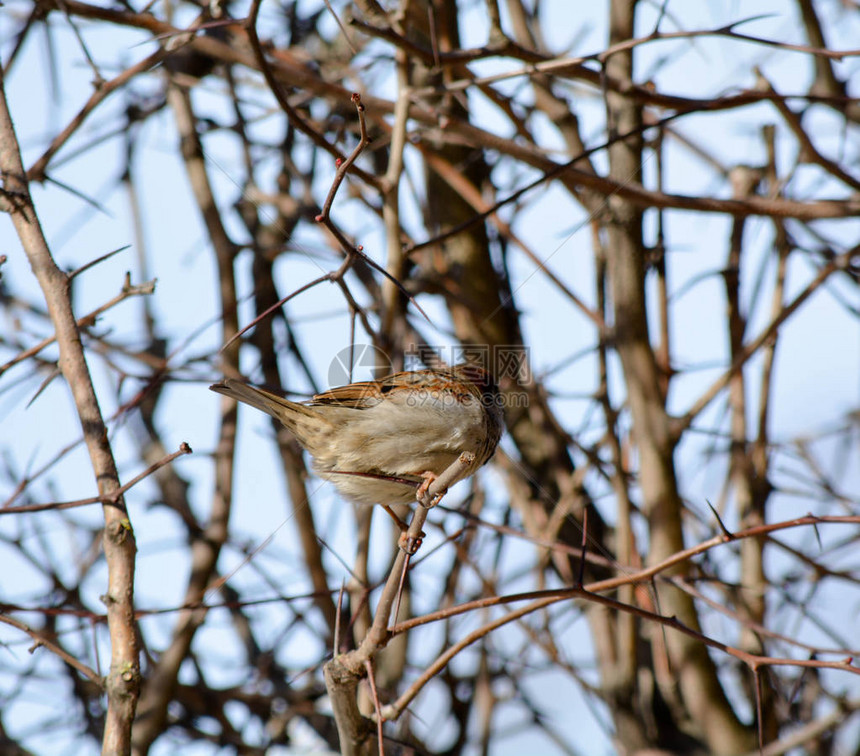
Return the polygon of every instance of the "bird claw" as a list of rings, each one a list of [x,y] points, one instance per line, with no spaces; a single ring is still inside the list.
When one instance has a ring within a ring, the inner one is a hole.
[[[424,533],[422,532],[417,536],[413,537],[406,532],[402,532],[398,539],[398,547],[409,556],[414,555],[420,548],[423,542]]]
[[[443,491],[436,494],[429,505],[424,503],[424,499],[430,487],[438,477],[433,471],[426,471],[420,475],[424,479],[416,491],[416,498],[418,502],[427,508],[433,507],[437,505],[447,491]]]

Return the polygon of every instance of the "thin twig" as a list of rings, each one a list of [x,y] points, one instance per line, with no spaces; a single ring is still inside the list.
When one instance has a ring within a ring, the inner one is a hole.
[[[63,662],[76,669],[98,686],[103,689],[104,683],[102,676],[58,645],[38,631],[33,629],[24,623],[8,615],[4,612],[0,612],[0,622],[7,624],[20,630],[30,636],[35,641],[35,645],[29,650],[31,654],[40,646],[44,647],[59,657]]]
[[[97,496],[73,501],[23,505],[0,509],[0,515],[29,513],[54,510],[65,510],[96,503],[109,504],[116,504],[120,497],[141,481],[180,456],[193,453],[191,447],[184,441],[179,450],[166,456],[146,469],[109,496]]]
[[[378,696],[373,669],[372,661],[369,658],[365,663],[365,667],[371,690],[373,704],[376,715],[377,728],[378,750],[379,756],[384,756],[383,727],[385,719],[381,716],[381,708]]]
[[[130,284],[130,274],[127,273],[120,293],[99,307],[76,321],[78,329],[83,329],[91,327],[95,324],[98,317],[126,299],[136,296],[144,296],[152,294],[155,289],[155,280],[136,285]],[[34,356],[56,341],[56,335],[47,338],[17,355],[12,359],[0,366],[0,376],[12,367]],[[71,274],[69,278],[85,269],[87,265]],[[110,256],[121,250],[117,250],[104,257]],[[97,260],[90,264],[96,264]]]

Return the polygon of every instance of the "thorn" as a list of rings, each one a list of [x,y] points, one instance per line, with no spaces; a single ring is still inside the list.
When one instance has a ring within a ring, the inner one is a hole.
[[[717,512],[709,500],[706,499],[706,503],[711,510],[726,541],[730,541],[735,539],[734,534],[728,530]]]
[[[321,214],[319,214],[315,216],[314,220],[317,222],[321,222],[324,220],[324,216]]]
[[[583,584],[584,573],[587,550],[588,532],[588,506],[586,506],[583,511],[582,536],[580,560],[579,570],[576,588],[582,588]]]
[[[403,565],[399,581],[397,597],[392,618],[392,623],[396,624],[398,618],[400,613],[401,600],[403,595],[405,585],[405,581],[409,568],[412,555],[407,552]]]
[[[345,591],[345,580],[342,580],[337,602],[333,643],[333,656],[336,657],[340,654],[340,628],[342,619],[343,599]]]
[[[821,540],[820,533],[818,528],[818,524],[814,522],[812,525],[813,529],[820,551],[823,551],[823,545]],[[810,512],[809,516],[813,516]]]

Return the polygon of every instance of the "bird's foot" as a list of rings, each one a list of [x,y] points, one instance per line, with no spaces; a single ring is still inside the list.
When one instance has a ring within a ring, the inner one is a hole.
[[[433,471],[425,471],[420,475],[424,480],[417,489],[416,494],[416,498],[419,503],[428,508],[435,506],[442,498],[447,491],[443,491],[436,494],[429,505],[424,503],[424,499],[427,494],[430,487],[438,477]]]
[[[420,548],[423,542],[423,538],[425,534],[422,531],[419,536],[412,537],[405,531],[400,534],[398,541],[398,547],[408,555],[411,556],[415,554]]]

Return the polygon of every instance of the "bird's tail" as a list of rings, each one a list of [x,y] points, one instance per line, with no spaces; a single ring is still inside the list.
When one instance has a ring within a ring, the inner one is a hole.
[[[302,404],[290,401],[266,390],[243,383],[233,379],[226,379],[222,382],[211,385],[209,389],[256,408],[272,416],[278,420],[297,436],[300,442],[304,441],[308,428],[320,423],[321,419],[314,410]]]

